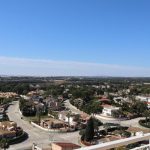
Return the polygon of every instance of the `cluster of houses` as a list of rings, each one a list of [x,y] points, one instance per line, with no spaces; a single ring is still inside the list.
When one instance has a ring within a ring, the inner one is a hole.
[[[58,96],[57,98],[52,97],[52,96],[45,97],[41,96],[45,93],[43,92],[45,91],[39,90],[35,91],[32,91],[28,93],[26,97],[23,98],[26,99],[26,106],[22,111],[22,112],[25,116],[27,114],[31,115],[35,115],[37,110],[40,110],[41,113],[44,113],[50,110],[52,111],[56,111],[61,112],[65,110],[66,109],[63,104],[64,99],[63,98],[62,96]],[[119,90],[120,94],[110,93],[108,94],[113,96],[113,98],[111,101],[108,97],[107,93],[105,92],[103,96],[99,97],[98,100],[103,108],[102,113],[101,115],[107,117],[113,117],[113,112],[121,110],[121,106],[124,103],[129,103],[131,102],[129,98],[130,97],[119,96],[123,93],[127,94],[130,92],[130,88],[126,90],[120,91]],[[136,96],[136,100],[137,99],[141,101],[145,101],[148,105],[148,108],[150,108],[150,98],[148,97],[140,96]],[[80,98],[78,98],[74,100],[75,106],[78,106],[78,108],[82,107],[83,103],[83,100]],[[110,85],[102,85],[101,88],[110,88]],[[69,92],[69,89],[65,89],[65,91]],[[99,88],[99,86],[98,86],[94,86],[92,87]],[[120,107],[118,107],[114,104],[118,104]],[[99,96],[98,94],[97,97]]]
[[[9,104],[7,103],[5,103],[5,99],[17,98],[18,96],[18,94],[11,92],[0,92],[0,100],[1,98],[0,103],[0,139],[5,138],[9,139],[9,138],[11,139],[16,137],[22,134],[23,132],[22,128],[18,127],[16,123],[12,121],[9,121],[7,114],[6,116],[6,111],[9,106]]]
[[[63,98],[62,97],[54,98],[51,96],[46,97],[46,98],[41,95],[43,95],[43,91],[32,91],[28,93],[27,96],[22,95],[21,97],[25,100],[24,108],[21,110],[23,115],[26,116],[32,116],[36,115],[37,111],[40,111],[41,114],[44,114],[48,112],[49,110],[56,111],[64,110],[65,108],[62,103],[63,102]]]
[[[28,116],[36,115],[37,111],[41,110],[40,111],[41,114],[47,112],[48,112],[48,114],[47,118],[43,117],[45,118],[40,119],[39,125],[44,128],[49,129],[58,129],[66,131],[70,131],[75,130],[80,127],[85,125],[90,116],[89,115],[85,113],[79,114],[75,114],[71,113],[68,109],[67,110],[63,103],[64,102],[63,97],[59,96],[56,98],[52,97],[51,95],[47,97],[43,97],[38,91],[31,91],[25,96],[20,96],[24,99],[25,103],[23,109],[21,110],[23,115]],[[53,115],[53,113],[57,114],[55,115]],[[54,112],[52,113],[50,112]]]
[[[17,94],[13,92],[0,92],[0,98],[11,98],[19,96],[17,95],[19,94]]]
[[[62,131],[73,131],[83,127],[86,126],[87,121],[90,117],[89,115],[85,113],[81,114],[74,114],[69,111],[61,111],[57,113],[57,117],[50,117],[42,119],[40,123],[40,126],[47,129],[55,129],[53,130],[57,129],[58,131],[58,129]]]
[[[4,122],[0,122],[0,139],[5,138],[10,139],[11,137],[11,139],[16,137],[22,134],[23,132],[22,128],[18,127],[16,123],[12,121],[2,121]]]
[[[113,96],[115,97],[111,100],[106,97],[108,96],[103,96],[99,98],[98,101],[100,101],[101,105],[103,108],[101,115],[107,117],[113,117],[113,112],[118,112],[116,111],[122,110],[122,105],[125,103],[129,105],[133,104],[132,103],[132,99],[131,101],[129,97]],[[135,96],[135,99],[139,101],[144,102],[147,104],[148,108],[150,108],[150,97],[146,96]],[[132,119],[132,113],[131,115],[128,111],[127,113],[127,116],[125,117],[131,117]],[[118,106],[119,104],[119,108]]]
[[[0,121],[4,121],[8,120],[8,118],[6,114],[6,111],[9,106],[9,104],[7,100],[7,99],[11,99],[10,100],[18,97],[18,94],[11,92],[0,92]]]

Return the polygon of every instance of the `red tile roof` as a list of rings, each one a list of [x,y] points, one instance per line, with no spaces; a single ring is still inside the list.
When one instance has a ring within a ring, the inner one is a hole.
[[[111,101],[109,99],[105,98],[106,99],[102,98],[98,100],[103,101]]]
[[[80,146],[72,143],[63,143],[55,142],[57,143],[53,143],[63,148],[74,148],[72,149],[76,148],[80,148]]]

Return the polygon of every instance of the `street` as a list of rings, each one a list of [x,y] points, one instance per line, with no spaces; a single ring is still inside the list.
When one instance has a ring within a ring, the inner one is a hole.
[[[39,144],[43,146],[49,145],[51,141],[64,142],[71,142],[77,144],[78,144],[79,132],[63,133],[49,133],[40,129],[37,128],[31,125],[29,122],[22,119],[21,120],[21,115],[19,111],[19,103],[18,101],[14,101],[9,107],[7,113],[10,120],[16,122],[18,126],[22,127],[25,132],[28,133],[29,138],[25,141],[21,143],[17,144],[11,145],[9,149],[12,150],[22,150],[22,148],[24,149],[31,148],[32,144],[35,143]],[[99,118],[99,120],[100,120],[104,123],[106,122],[119,123],[123,126],[130,126],[137,127],[141,127],[138,123],[138,121],[142,118],[137,118],[130,120],[126,120],[122,121],[105,119],[103,118]],[[73,106],[69,103],[69,99],[65,101],[65,106],[71,110],[72,112],[81,114],[82,112]]]
[[[107,122],[112,123],[117,123],[123,126],[126,126],[131,127],[129,126],[143,128],[145,127],[140,126],[138,122],[140,122],[138,121],[145,118],[142,117],[129,120],[122,120],[109,118],[100,116],[96,117],[98,116],[95,117],[101,121],[101,122],[106,123],[106,122],[109,123]],[[79,114],[80,114],[84,113],[78,109],[69,102],[69,100],[67,100],[65,101],[65,105],[69,110],[70,108],[71,112]]]
[[[19,112],[19,103],[18,101],[14,101],[9,107],[7,113],[10,120],[16,122],[18,126],[22,127],[25,132],[28,133],[29,138],[25,141],[21,143],[13,145],[11,145],[9,149],[12,150],[22,150],[24,147],[24,149],[29,148],[31,147],[33,143],[37,143],[43,145],[43,146],[46,145],[50,144],[51,140],[53,141],[64,142],[71,142],[77,144],[78,144],[78,136],[79,136],[78,132],[66,133],[49,133],[47,132],[32,126],[29,122],[22,119],[21,118],[21,114]]]

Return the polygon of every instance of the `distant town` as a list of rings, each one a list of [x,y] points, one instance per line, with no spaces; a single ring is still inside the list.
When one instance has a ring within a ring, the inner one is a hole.
[[[146,146],[149,142],[149,138],[139,141],[134,140],[134,138],[145,135],[150,134],[150,78],[107,77],[40,77],[28,77],[24,76],[20,77],[14,76],[1,76],[0,79],[0,145],[1,149],[24,150],[69,150],[85,148],[85,149],[94,150],[93,146],[98,146],[103,147],[103,145],[107,143],[111,148],[108,149],[121,150],[136,149],[137,147]],[[132,138],[128,144],[116,144],[111,147],[111,142],[122,141]]]

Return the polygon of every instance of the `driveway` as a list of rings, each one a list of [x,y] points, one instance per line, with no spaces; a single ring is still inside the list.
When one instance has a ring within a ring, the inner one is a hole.
[[[21,116],[19,112],[19,103],[18,101],[14,101],[10,107],[8,109],[8,113],[7,113],[10,120],[16,122],[18,126],[22,127],[25,132],[28,133],[29,137],[27,140],[21,143],[13,145],[11,145],[9,149],[12,150],[21,150],[26,148],[30,148],[31,147],[33,143],[37,143],[43,145],[47,146],[46,145],[50,144],[51,141],[68,142],[72,142],[76,144],[78,144],[78,136],[79,136],[78,132],[66,133],[49,133],[40,129],[33,127],[29,122],[22,119],[21,120]]]

